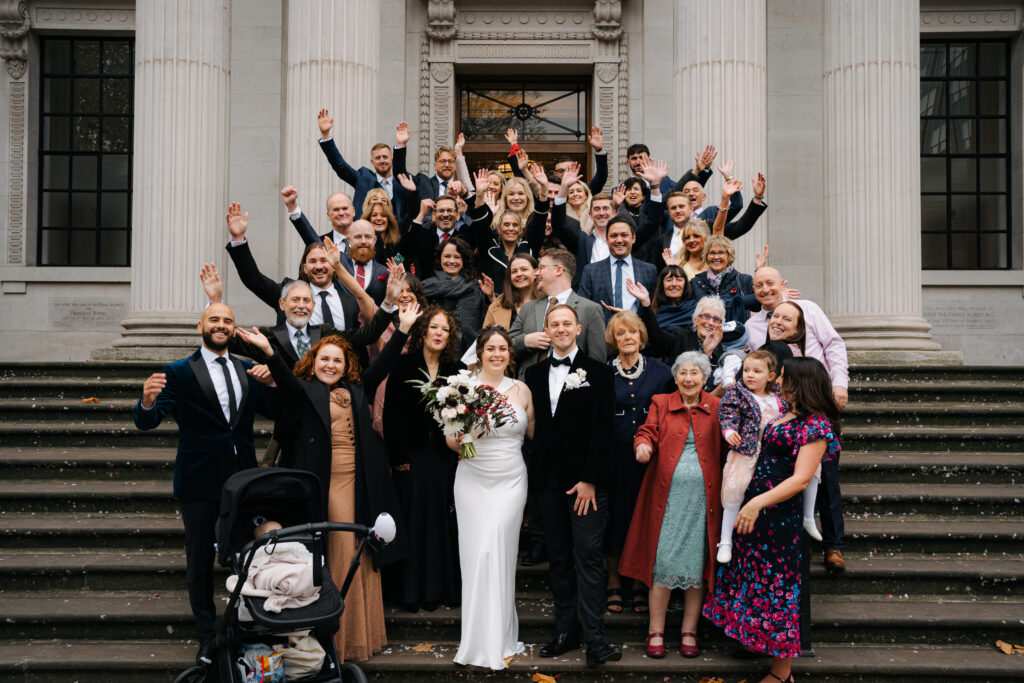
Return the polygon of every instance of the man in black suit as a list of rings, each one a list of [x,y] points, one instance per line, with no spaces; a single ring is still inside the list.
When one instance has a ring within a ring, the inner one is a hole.
[[[359,307],[355,298],[335,277],[334,269],[322,244],[315,242],[308,245],[304,251],[300,268],[299,278],[309,282],[314,295],[314,308],[309,321],[313,324],[326,323],[338,330],[358,328]],[[278,324],[284,323],[285,317],[279,305],[281,288],[290,278],[277,282],[261,273],[251,253],[246,237],[248,214],[243,214],[239,203],[233,203],[229,208],[227,220],[231,240],[226,248],[245,287],[278,313]]]
[[[607,480],[614,406],[614,391],[609,367],[589,357],[576,346],[576,339],[583,329],[573,307],[557,303],[546,313],[544,330],[551,340],[553,355],[526,371],[525,381],[534,398],[536,421],[530,486],[535,487],[549,558],[549,580],[554,594],[556,627],[555,638],[541,649],[541,657],[555,657],[579,647],[581,633],[587,644],[587,661],[590,665],[621,659],[621,650],[606,643],[603,620],[605,608],[605,569],[602,545],[608,502]]]
[[[419,214],[413,219],[407,232],[402,235],[398,250],[405,262],[413,264],[413,273],[422,280],[431,277],[435,270],[435,249],[442,242],[453,237],[461,237],[466,240],[467,227],[459,224],[459,212],[457,200],[448,194],[432,202],[428,201],[422,202]],[[432,212],[429,225],[423,224],[428,211]]]
[[[253,365],[230,356],[227,349],[235,331],[234,314],[225,304],[212,304],[205,309],[197,328],[203,339],[202,346],[191,357],[170,363],[145,381],[142,397],[133,409],[133,423],[141,430],[154,429],[169,413],[178,425],[178,446],[173,475],[173,494],[180,507],[185,530],[188,593],[200,645],[196,663],[210,665],[216,613],[213,597],[213,573],[215,529],[223,483],[235,472],[256,466],[253,426],[255,412],[274,419],[277,412],[276,392],[248,376]]]
[[[297,203],[298,193],[294,186],[287,186],[280,192],[287,211],[289,219],[306,246],[329,239],[338,247],[344,267],[351,273],[353,269],[350,257],[349,230],[355,218],[355,209],[351,198],[346,193],[336,193],[327,198],[327,216],[332,227],[331,231],[318,236],[316,230],[309,221]]]

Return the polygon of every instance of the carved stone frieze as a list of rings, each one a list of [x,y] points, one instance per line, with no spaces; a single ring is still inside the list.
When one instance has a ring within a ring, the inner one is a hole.
[[[596,0],[594,8],[594,34],[597,39],[605,41],[615,41],[622,35],[622,26],[621,21],[622,13],[621,0]]]
[[[974,32],[997,31],[1019,31],[1021,19],[1019,12],[1014,8],[997,9],[920,11],[920,32]]]
[[[21,0],[0,0],[0,36],[3,40],[0,55],[5,61],[7,70],[11,77],[17,80],[23,76],[27,67],[27,40],[31,24],[27,4]]]
[[[429,0],[427,8],[427,35],[436,40],[450,40],[456,34],[456,14],[454,0]]]
[[[525,63],[558,60],[589,61],[593,59],[593,52],[591,43],[543,42],[532,41],[511,43],[503,42],[459,42],[456,46],[456,55],[458,59],[470,61],[516,61]]]
[[[95,7],[85,9],[76,7],[33,7],[32,12],[32,26],[37,29],[62,28],[69,27],[89,29],[102,29],[135,30],[136,12],[132,6],[121,3],[112,4],[108,7]]]
[[[454,66],[451,62],[440,62],[430,64],[430,73],[434,80],[440,82],[446,82],[453,76]]]
[[[600,81],[604,83],[611,83],[616,77],[619,70],[617,63],[605,62],[595,64],[595,72]]]
[[[10,151],[9,164],[9,221],[7,239],[7,264],[19,265],[24,263],[24,212],[25,186],[24,182],[26,106],[26,88],[24,82],[14,82],[10,84],[9,99],[9,147]]]
[[[459,15],[459,35],[471,30],[510,30],[514,31],[561,30],[581,30],[592,31],[593,23],[593,15],[585,11],[551,10],[506,10],[462,11]]]

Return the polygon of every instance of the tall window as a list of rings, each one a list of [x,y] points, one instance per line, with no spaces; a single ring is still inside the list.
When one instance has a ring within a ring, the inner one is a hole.
[[[126,38],[43,38],[41,48],[41,111],[39,151],[39,232],[37,261],[39,265],[102,266],[129,266],[130,236],[134,42]]]
[[[1011,185],[1009,104],[1009,43],[1003,40],[926,40],[921,43],[921,172],[922,266],[933,269],[1004,269],[1010,267],[1011,207],[1009,189]]]

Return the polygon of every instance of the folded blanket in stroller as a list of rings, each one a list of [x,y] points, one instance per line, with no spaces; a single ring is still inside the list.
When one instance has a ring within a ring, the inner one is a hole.
[[[266,552],[266,546],[257,550],[241,590],[241,595],[266,598],[263,608],[266,612],[278,613],[285,609],[304,607],[318,600],[320,587],[313,585],[312,554],[301,542],[283,542],[277,544],[270,553]],[[233,592],[239,577],[233,575],[228,577],[225,587]]]

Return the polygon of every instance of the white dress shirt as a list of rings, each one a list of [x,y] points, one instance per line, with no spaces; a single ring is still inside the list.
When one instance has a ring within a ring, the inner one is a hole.
[[[608,246],[604,238],[594,232],[592,236],[594,237],[594,242],[591,250],[590,261],[591,264],[609,257],[610,253]]]
[[[310,317],[310,324],[316,325],[324,323],[324,318],[322,308],[322,299],[320,292],[327,292],[327,302],[330,308],[332,315],[335,329],[340,330],[346,329],[346,323],[343,309],[339,294],[332,283],[323,289],[310,283],[311,288],[313,292],[314,310]]]
[[[555,415],[559,398],[571,369],[569,366],[559,365],[551,365],[549,369],[549,378],[548,376],[551,415]],[[570,362],[574,362],[576,355],[579,350],[575,345],[566,357],[570,358]],[[552,353],[551,360],[557,360],[561,358],[556,353]]]
[[[375,173],[378,185],[386,191],[389,198],[393,201],[394,196],[393,181],[393,176],[386,177],[382,176],[378,173]]]
[[[240,405],[242,390],[239,378],[235,372],[235,368],[227,351],[221,356],[202,345],[200,352],[209,372],[223,413],[226,421],[230,422],[229,394],[222,367],[217,360],[222,357],[227,360],[226,367],[231,378],[235,396],[236,410]]]
[[[445,195],[447,191],[447,187],[454,179],[454,175],[450,180],[445,180],[438,175],[433,176],[437,179],[439,184],[438,195],[435,199]]]
[[[636,282],[633,271],[633,265],[631,255],[628,255],[622,259],[626,262],[622,269],[622,306],[623,310],[637,310],[636,301],[635,297],[629,292],[625,282],[627,278]],[[612,296],[614,300],[614,292],[616,275],[618,268],[617,263],[619,258],[611,255],[609,259],[610,266],[612,290]]]

